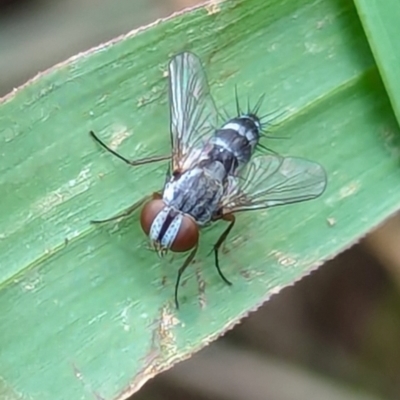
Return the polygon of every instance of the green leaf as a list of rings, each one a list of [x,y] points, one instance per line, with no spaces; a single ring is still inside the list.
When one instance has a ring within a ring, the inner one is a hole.
[[[147,379],[206,345],[283,287],[290,285],[351,244],[399,208],[399,149],[397,124],[352,2],[345,0],[323,0],[310,3],[306,0],[232,0],[181,14],[59,64],[9,95],[0,104],[1,153],[0,174],[1,195],[0,206],[0,392],[13,399],[63,399],[122,398],[137,390]],[[192,50],[202,58],[208,73],[212,93],[218,106],[234,113],[234,84],[238,85],[240,100],[254,102],[264,93],[268,94],[261,112],[286,108],[285,118],[272,133],[286,140],[265,139],[266,144],[284,155],[305,157],[323,164],[328,174],[328,190],[317,200],[261,212],[241,213],[221,257],[221,268],[234,285],[228,288],[218,277],[209,250],[225,226],[222,222],[203,232],[196,262],[186,274],[180,292],[181,310],[174,310],[173,289],[177,271],[184,258],[176,256],[170,261],[161,260],[146,248],[146,239],[139,226],[137,213],[120,223],[93,227],[88,220],[111,217],[163,185],[166,169],[164,164],[130,168],[95,145],[87,133],[92,129],[122,154],[133,158],[169,152],[169,132],[166,69],[170,56],[182,50]]]
[[[400,19],[400,2],[396,0],[388,0],[384,1],[374,0],[355,0],[356,5],[370,45],[393,107],[397,119],[400,123],[400,42],[398,38],[398,27]]]

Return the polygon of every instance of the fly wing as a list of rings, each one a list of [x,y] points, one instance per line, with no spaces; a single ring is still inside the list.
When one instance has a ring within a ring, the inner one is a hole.
[[[198,57],[192,53],[188,52],[182,52],[171,59],[169,66],[170,119],[170,124],[172,148],[172,169],[173,171],[186,169],[190,167],[195,155],[199,155],[206,135],[211,133],[216,129],[217,123],[217,111],[209,90],[208,82],[200,61]]]
[[[222,206],[223,214],[247,210],[253,210],[310,200],[319,196],[324,192],[327,182],[327,177],[325,171],[320,164],[303,159],[291,157],[283,157],[276,155],[263,155],[255,158],[249,165],[247,172],[247,176],[244,178],[231,177],[226,189]]]

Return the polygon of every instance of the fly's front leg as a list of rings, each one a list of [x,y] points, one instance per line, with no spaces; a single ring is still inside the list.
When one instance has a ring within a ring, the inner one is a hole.
[[[135,160],[130,160],[121,155],[109,147],[92,131],[88,132],[94,140],[105,149],[115,156],[123,161],[129,165],[134,166],[146,164],[161,161],[169,160],[171,157],[171,155],[157,156],[143,158]]]
[[[194,258],[196,254],[198,247],[197,243],[195,247],[186,259],[183,265],[179,268],[176,282],[175,287],[175,305],[178,310],[179,308],[178,295],[178,291],[181,277],[186,268],[188,267]]]
[[[131,206],[126,210],[124,212],[112,217],[102,220],[91,220],[90,223],[94,224],[98,224],[108,222],[122,218],[129,216],[131,214],[147,201],[151,199],[158,199],[163,198],[161,194],[157,192],[155,192],[151,197],[147,196],[137,202]]]
[[[218,252],[221,246],[224,242],[232,229],[235,223],[235,218],[233,214],[228,214],[218,218],[229,222],[229,224],[218,240],[213,247],[213,249],[215,257],[215,265],[220,276],[226,284],[231,285],[233,284],[223,275],[219,265],[219,261]]]

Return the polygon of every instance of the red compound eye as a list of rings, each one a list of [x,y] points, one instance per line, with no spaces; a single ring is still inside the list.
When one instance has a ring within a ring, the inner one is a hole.
[[[143,208],[141,212],[140,222],[143,230],[146,234],[147,235],[149,234],[152,224],[154,220],[158,214],[165,206],[165,204],[163,200],[159,199],[155,199],[146,203]]]
[[[197,225],[193,219],[187,215],[183,215],[182,221],[177,235],[173,243],[172,242],[171,250],[175,252],[185,252],[193,248],[197,245],[199,238],[199,229]]]

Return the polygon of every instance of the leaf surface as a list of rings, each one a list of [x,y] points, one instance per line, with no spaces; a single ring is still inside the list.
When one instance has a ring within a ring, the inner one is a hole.
[[[349,246],[399,208],[400,190],[398,126],[352,1],[342,0],[300,1],[232,0],[180,14],[76,57],[44,73],[0,102],[0,314],[0,389],[11,399],[63,399],[122,398],[138,389],[149,377],[200,349],[270,297]],[[171,55],[184,50],[194,51],[203,61],[217,106],[235,113],[234,87],[236,83],[241,102],[256,102],[260,95],[267,94],[261,111],[287,110],[280,124],[273,129],[273,135],[287,139],[265,139],[264,143],[281,154],[307,158],[322,164],[328,175],[328,187],[323,196],[310,202],[256,212],[242,212],[221,256],[221,269],[234,284],[230,288],[220,280],[208,251],[224,228],[223,222],[202,232],[201,246],[195,263],[185,275],[180,292],[181,310],[174,310],[173,287],[182,256],[164,261],[147,249],[146,239],[140,228],[137,214],[119,223],[100,226],[89,225],[89,220],[110,217],[163,186],[166,164],[130,168],[94,144],[88,133],[92,129],[121,154],[134,158],[169,152],[169,121],[166,70]]]

